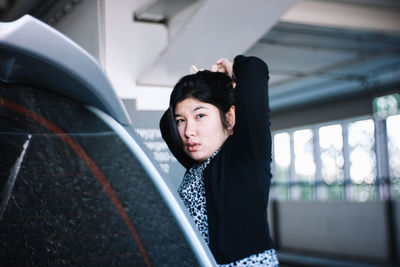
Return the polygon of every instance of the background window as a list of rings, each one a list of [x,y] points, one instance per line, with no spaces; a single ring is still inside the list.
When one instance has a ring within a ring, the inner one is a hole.
[[[291,157],[290,146],[290,134],[286,133],[279,133],[274,135],[274,160],[275,164],[274,183],[276,184],[275,189],[273,193],[277,199],[288,199],[288,187],[290,172]]]
[[[324,185],[322,188],[322,199],[342,199],[344,195],[344,189],[343,185],[344,179],[344,170],[343,141],[342,128],[340,124],[336,124],[334,125],[320,127],[319,132],[319,141],[321,162],[322,184]]]
[[[313,134],[312,130],[308,129],[300,130],[294,132],[293,136],[294,146],[294,154],[295,174],[297,185],[293,187],[292,195],[294,199],[313,199],[313,183],[315,178],[316,168],[314,157]]]
[[[334,124],[318,125],[299,130],[289,129],[285,132],[275,133],[274,138],[274,176],[272,187],[271,196],[278,199],[307,200],[339,200],[362,201],[381,200],[385,198],[383,185],[377,181],[378,171],[376,150],[380,147],[385,146],[383,158],[382,171],[389,175],[391,199],[400,199],[400,115],[393,115],[386,118],[386,131],[379,131],[377,124],[381,121],[375,121],[371,118],[361,119],[351,121],[347,120]]]
[[[354,122],[349,124],[348,134],[349,150],[350,176],[352,185],[349,187],[350,191],[350,197],[355,200],[360,201],[372,200],[377,198],[376,177],[376,157],[374,149],[375,148],[374,123],[372,119],[367,119]]]

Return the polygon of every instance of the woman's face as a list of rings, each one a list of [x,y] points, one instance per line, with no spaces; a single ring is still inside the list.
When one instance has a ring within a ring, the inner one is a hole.
[[[222,146],[228,136],[228,132],[222,125],[219,109],[215,105],[200,101],[194,98],[188,98],[176,104],[175,111],[175,119],[177,124],[177,128],[183,143],[185,153],[194,160],[199,162],[203,162]]]

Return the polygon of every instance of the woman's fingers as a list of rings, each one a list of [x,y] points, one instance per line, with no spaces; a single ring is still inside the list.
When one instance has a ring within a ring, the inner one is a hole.
[[[229,60],[225,58],[221,58],[219,59],[218,59],[216,63],[219,64],[223,64],[225,62],[229,62]]]
[[[216,64],[213,64],[211,67],[211,71],[216,72],[221,72],[226,74],[232,77],[233,65],[233,63],[229,61],[229,60],[225,58],[222,58],[217,60]]]
[[[219,69],[223,69],[223,71],[220,71],[225,73],[231,77],[232,77],[232,75],[233,63],[229,61],[229,60],[225,58],[220,58],[222,59],[217,60],[216,65],[217,65]]]
[[[214,64],[212,65],[210,70],[214,72],[219,72],[226,73],[226,70],[224,66],[220,64]]]
[[[226,71],[225,67],[221,66],[223,67],[218,67],[218,72],[226,73]]]

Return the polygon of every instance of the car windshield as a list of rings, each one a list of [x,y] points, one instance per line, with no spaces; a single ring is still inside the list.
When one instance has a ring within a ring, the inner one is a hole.
[[[93,113],[83,106],[69,99],[32,86],[0,83],[0,190],[1,194],[0,213],[0,262],[6,266],[67,265],[78,265],[177,266],[196,266],[198,263],[180,228],[154,185],[136,158],[121,140],[118,135]]]

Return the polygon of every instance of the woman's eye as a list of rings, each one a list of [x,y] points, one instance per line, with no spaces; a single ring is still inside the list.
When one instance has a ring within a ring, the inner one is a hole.
[[[205,115],[201,113],[195,116],[197,117],[195,118],[199,119],[205,116]]]
[[[176,124],[179,124],[183,122],[185,120],[181,119],[177,119],[176,122]]]

